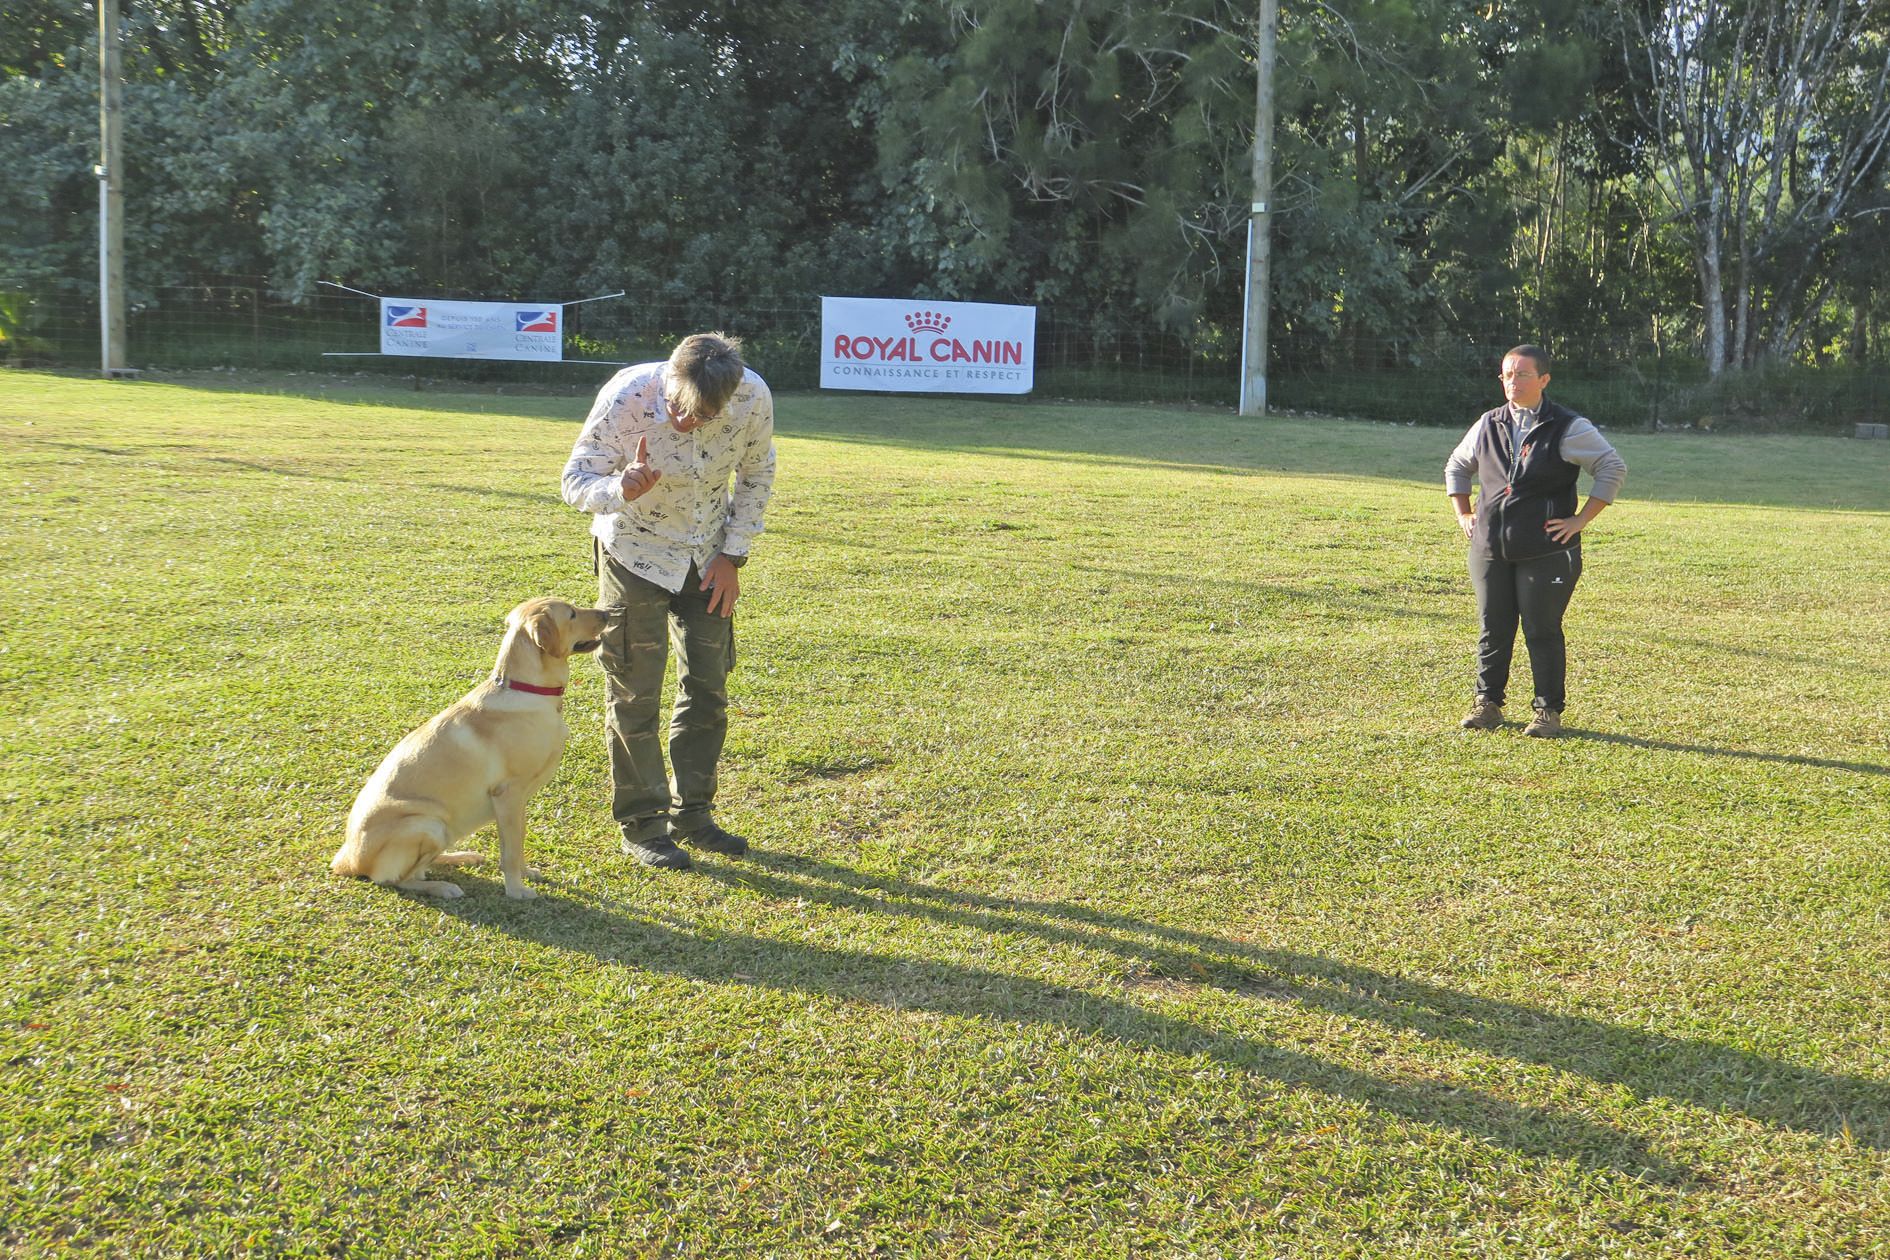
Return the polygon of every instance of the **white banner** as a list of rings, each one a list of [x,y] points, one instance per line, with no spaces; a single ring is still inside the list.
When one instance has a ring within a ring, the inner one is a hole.
[[[917,392],[1028,393],[1034,385],[1035,307],[994,304],[834,297],[822,297],[821,387],[825,388]]]
[[[512,303],[451,301],[411,298],[380,298],[382,355],[544,361],[562,360],[563,305],[527,305]]]

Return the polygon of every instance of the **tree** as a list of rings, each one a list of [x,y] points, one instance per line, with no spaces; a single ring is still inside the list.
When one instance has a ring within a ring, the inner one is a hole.
[[[128,277],[135,298],[208,275],[264,276],[279,293],[303,295],[324,277],[390,291],[593,294],[624,286],[643,300],[593,309],[591,331],[652,302],[702,322],[842,291],[1035,302],[1101,343],[1232,348],[1240,317],[1255,79],[1252,0],[651,0],[602,6],[545,0],[142,0],[126,9]],[[1578,354],[1617,355],[1624,337],[1702,338],[1716,369],[1771,354],[1859,355],[1882,345],[1886,102],[1886,0],[1321,0],[1285,7],[1279,32],[1273,203],[1272,344],[1280,367],[1473,363],[1491,337],[1540,336]],[[24,0],[0,12],[0,169],[0,279],[35,292],[90,293],[96,263],[96,17],[84,8]]]
[[[1176,329],[1238,326],[1254,92],[1253,6],[1233,0],[958,0],[943,50],[904,58],[887,82],[891,104],[878,122],[887,195],[907,198],[940,263],[933,279],[947,295],[981,293],[1124,313],[1124,319]],[[1509,148],[1520,137],[1546,135],[1596,169],[1597,89],[1608,61],[1595,1],[1491,6],[1460,0],[1330,0],[1281,13],[1274,196],[1276,343],[1285,355],[1391,366],[1423,353],[1420,344],[1542,308],[1520,296],[1527,283],[1507,255],[1524,211]]]
[[[1876,0],[1617,0],[1625,50],[1645,84],[1643,112],[1655,137],[1657,186],[1688,231],[1703,309],[1704,355],[1711,374],[1790,354],[1821,302],[1826,277],[1819,273],[1837,228],[1873,179],[1890,137],[1890,47],[1886,47],[1886,4]]]
[[[885,194],[909,207],[913,245],[934,252],[933,282],[943,296],[982,296],[1127,308],[1174,327],[1199,317],[1216,283],[1239,276],[1246,211],[1244,146],[1251,135],[1253,82],[1247,50],[1251,34],[1232,7],[1210,0],[1191,3],[977,0],[951,5],[944,49],[905,56],[893,70],[876,124]]]

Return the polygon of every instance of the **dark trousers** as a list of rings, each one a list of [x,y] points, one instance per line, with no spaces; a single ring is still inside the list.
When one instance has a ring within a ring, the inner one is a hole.
[[[717,784],[717,764],[725,740],[728,706],[726,679],[735,658],[732,618],[708,612],[709,593],[699,590],[700,575],[692,564],[681,591],[674,594],[633,574],[606,554],[599,575],[599,606],[619,610],[606,631],[599,654],[608,682],[607,736],[613,784],[612,815],[626,839],[637,841],[690,832],[709,822]],[[678,688],[668,727],[669,775],[664,772],[661,721],[661,694],[670,647],[678,659]]]
[[[1517,626],[1520,621],[1533,675],[1534,707],[1562,711],[1565,705],[1566,650],[1562,619],[1583,568],[1579,546],[1530,560],[1511,562],[1470,551],[1469,567],[1481,624],[1478,657],[1477,692],[1498,704],[1503,704],[1511,667]]]

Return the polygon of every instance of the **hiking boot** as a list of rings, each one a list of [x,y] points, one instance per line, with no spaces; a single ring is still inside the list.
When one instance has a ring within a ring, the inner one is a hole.
[[[693,848],[708,852],[732,856],[741,856],[747,853],[749,847],[745,838],[727,831],[711,821],[687,833],[676,833],[676,838]]]
[[[634,840],[626,837],[622,843],[622,849],[625,854],[634,858],[643,865],[659,869],[688,870],[693,864],[689,856],[668,837],[653,837],[648,839]]]
[[[1460,722],[1460,727],[1464,729],[1489,731],[1499,728],[1503,722],[1503,714],[1501,705],[1480,694],[1476,699],[1471,710]]]
[[[1548,708],[1536,709],[1531,720],[1524,728],[1524,735],[1542,738],[1551,738],[1560,736],[1563,730],[1559,712]]]

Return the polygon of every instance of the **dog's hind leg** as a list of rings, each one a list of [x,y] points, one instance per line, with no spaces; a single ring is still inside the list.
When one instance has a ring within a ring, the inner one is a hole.
[[[482,864],[485,860],[485,856],[476,851],[464,850],[441,852],[432,859],[432,864],[440,866],[474,866]]]
[[[389,824],[365,873],[375,883],[422,895],[450,899],[464,896],[464,890],[454,883],[425,879],[428,867],[444,853],[448,842],[445,823],[435,817],[407,816]]]

